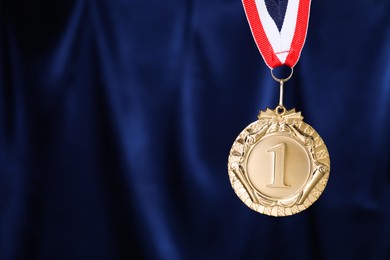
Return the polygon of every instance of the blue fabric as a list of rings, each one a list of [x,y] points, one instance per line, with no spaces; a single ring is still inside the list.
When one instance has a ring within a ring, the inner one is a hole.
[[[390,1],[313,1],[307,41],[292,80],[285,84],[286,107],[301,110],[307,122],[317,130],[326,142],[331,158],[331,173],[327,188],[318,201],[306,211],[288,218],[273,218],[251,211],[236,196],[229,183],[226,164],[231,144],[242,129],[256,118],[259,109],[277,106],[279,86],[272,79],[255,45],[240,0],[219,0],[197,1],[146,1],[116,0],[42,1],[2,0],[0,14],[0,260],[37,259],[111,259],[390,259],[389,133],[390,121]]]

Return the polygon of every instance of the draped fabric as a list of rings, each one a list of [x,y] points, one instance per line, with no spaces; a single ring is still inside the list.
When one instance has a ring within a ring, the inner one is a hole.
[[[307,39],[293,78],[285,85],[285,106],[302,111],[305,121],[315,128],[327,144],[331,161],[330,179],[324,193],[313,206],[299,214],[285,218],[274,218],[251,211],[236,196],[231,187],[227,173],[227,159],[231,145],[240,131],[255,120],[259,109],[274,108],[278,101],[278,84],[274,82],[255,45],[240,0],[175,0],[167,1],[103,0],[43,1],[1,0],[0,8],[0,260],[40,259],[269,259],[390,259],[390,174],[389,170],[390,84],[390,4],[388,0],[364,1],[313,1]]]

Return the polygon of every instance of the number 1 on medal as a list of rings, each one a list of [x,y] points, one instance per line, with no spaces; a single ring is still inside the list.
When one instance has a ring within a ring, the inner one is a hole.
[[[267,185],[267,187],[272,188],[289,188],[290,186],[285,184],[284,180],[285,170],[285,153],[286,145],[285,143],[281,143],[267,150],[267,152],[271,153],[271,151],[274,155],[273,158],[273,183],[269,185]]]

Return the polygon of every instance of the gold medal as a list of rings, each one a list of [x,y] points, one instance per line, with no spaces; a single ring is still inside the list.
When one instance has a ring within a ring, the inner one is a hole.
[[[330,163],[328,151],[322,139],[312,127],[304,122],[300,112],[286,109],[283,104],[283,93],[284,83],[292,77],[294,67],[298,61],[306,38],[311,0],[284,1],[242,0],[243,4],[253,36],[265,62],[271,69],[271,76],[280,83],[280,94],[279,105],[273,110],[269,109],[260,112],[257,120],[246,127],[238,136],[232,146],[228,161],[228,171],[231,184],[238,197],[250,208],[260,213],[272,216],[286,216],[294,214],[306,209],[316,201],[322,193],[328,181],[330,169]],[[291,74],[285,79],[276,78],[272,70],[283,65],[291,68]]]
[[[329,178],[330,164],[328,151],[322,139],[312,127],[304,122],[300,112],[296,112],[295,109],[287,111],[282,102],[283,94],[283,83],[289,79],[281,80],[274,78],[280,81],[281,93],[279,106],[273,110],[261,111],[257,120],[246,127],[237,137],[231,149],[228,161],[228,171],[231,184],[238,197],[250,208],[260,213],[272,216],[288,216],[304,210],[317,200],[323,191]]]

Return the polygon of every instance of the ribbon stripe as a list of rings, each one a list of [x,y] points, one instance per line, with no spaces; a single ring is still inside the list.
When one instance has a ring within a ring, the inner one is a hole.
[[[275,0],[242,0],[246,15],[254,38],[258,48],[266,63],[271,69],[279,66],[286,65],[290,67],[294,67],[298,61],[306,38],[310,9],[311,0],[280,0],[276,3]]]
[[[287,7],[288,0],[281,0],[277,3],[273,0],[265,0],[265,3],[268,11],[271,16],[275,22],[276,26],[280,32],[282,27]]]

